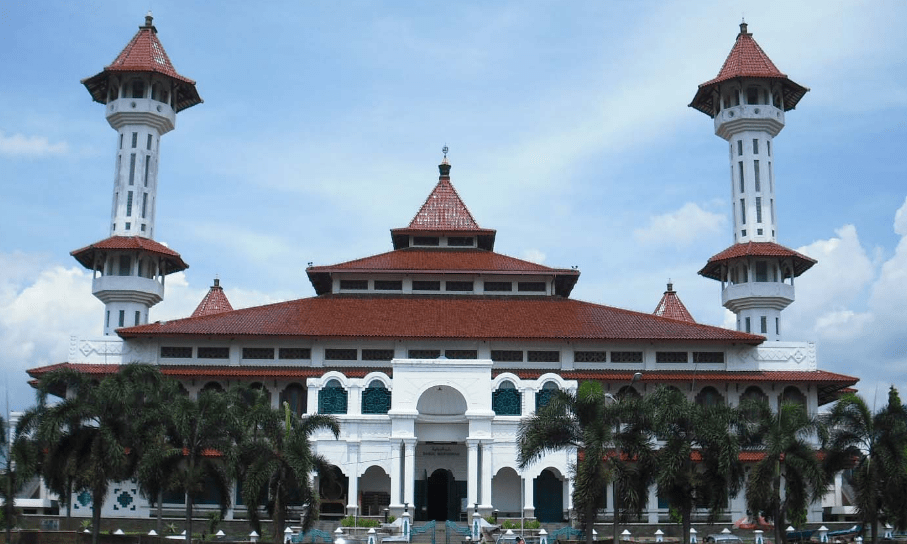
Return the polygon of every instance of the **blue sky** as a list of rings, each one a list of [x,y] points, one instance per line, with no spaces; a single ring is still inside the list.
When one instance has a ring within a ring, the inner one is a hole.
[[[818,341],[820,368],[861,377],[860,389],[870,398],[889,383],[907,388],[907,121],[907,37],[900,28],[907,15],[904,2],[560,2],[189,2],[124,0],[117,2],[11,2],[0,8],[0,217],[0,358],[13,408],[23,408],[34,400],[23,369],[67,360],[69,335],[100,335],[103,306],[90,295],[90,277],[68,253],[107,236],[116,137],[80,82],[110,63],[136,31],[150,7],[163,44],[179,73],[196,80],[205,103],[178,114],[177,129],[162,138],[155,238],[180,252],[191,268],[168,280],[166,300],[152,309],[152,320],[187,316],[218,274],[235,308],[314,295],[304,273],[306,263],[329,264],[390,250],[389,228],[406,226],[436,182],[441,146],[449,144],[453,183],[482,227],[498,229],[496,251],[558,267],[578,266],[582,273],[574,298],[652,312],[669,278],[698,322],[729,325],[717,283],[696,275],[708,258],[731,244],[728,151],[707,117],[687,106],[700,83],[715,77],[734,42],[742,14],[755,38],[781,70],[810,89],[774,143],[779,242],[817,258],[820,263],[797,281],[797,301],[783,313],[787,339]]]

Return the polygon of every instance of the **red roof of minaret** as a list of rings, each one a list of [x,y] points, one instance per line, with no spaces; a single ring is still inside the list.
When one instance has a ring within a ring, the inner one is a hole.
[[[686,308],[674,290],[672,283],[668,283],[667,288],[661,300],[653,313],[654,315],[658,316],[692,323],[696,323],[695,320]]]
[[[785,111],[795,108],[796,104],[809,89],[790,80],[787,75],[781,72],[753,38],[751,33],[747,33],[747,23],[740,23],[740,31],[734,45],[717,76],[713,79],[699,85],[699,89],[690,106],[711,116],[715,113],[712,104],[712,87],[716,84],[735,78],[769,78],[781,80],[783,85],[784,105]]]
[[[231,305],[219,283],[219,279],[216,278],[209,291],[196,309],[190,317],[198,317],[212,315],[234,310]]]
[[[145,24],[139,27],[139,31],[117,56],[111,64],[98,74],[82,81],[92,95],[95,101],[106,103],[107,96],[108,72],[128,72],[132,73],[151,72],[161,74],[174,79],[183,84],[179,86],[179,92],[176,111],[180,111],[202,102],[195,88],[195,81],[179,74],[175,69],[157,36],[157,29],[152,23],[152,17],[150,13],[145,18]]]
[[[450,178],[450,166],[446,154],[439,167],[440,174],[438,183],[407,227],[391,230],[395,248],[398,248],[398,235],[420,235],[430,233],[440,233],[471,235],[482,237],[490,237],[490,243],[493,247],[493,241],[496,231],[491,229],[484,229],[480,227],[451,183]],[[480,242],[479,247],[490,249],[487,244]]]
[[[72,256],[87,269],[94,269],[96,253],[105,253],[111,251],[138,251],[155,255],[161,258],[166,265],[163,270],[164,275],[188,269],[189,265],[184,262],[179,253],[151,239],[138,236],[113,236],[77,250],[71,252]]]
[[[807,256],[773,242],[752,242],[738,243],[711,257],[706,265],[698,273],[702,276],[720,281],[722,277],[722,265],[731,260],[743,257],[771,257],[783,260],[789,260],[795,277],[799,276],[818,262]]]

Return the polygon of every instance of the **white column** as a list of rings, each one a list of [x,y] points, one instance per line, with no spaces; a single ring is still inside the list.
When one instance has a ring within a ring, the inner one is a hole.
[[[358,472],[359,448],[358,444],[351,444],[347,446],[348,448],[348,466],[351,467],[348,477],[348,495],[346,510],[346,514],[350,516],[356,516],[358,512],[358,483],[359,476]]]
[[[414,491],[415,469],[415,453],[416,439],[406,439],[404,442],[405,457],[404,466],[404,503],[409,503],[410,507],[414,507]]]
[[[391,472],[390,477],[391,481],[390,498],[390,506],[394,509],[402,509],[402,499],[400,495],[402,474],[401,465],[403,461],[401,454],[401,448],[399,442],[393,442],[390,446]]]
[[[658,524],[658,507],[657,486],[653,485],[650,485],[648,491],[648,524]]]
[[[523,510],[525,518],[534,518],[534,478],[524,476],[522,480],[523,484],[523,491],[524,495],[523,500]]]
[[[492,446],[490,442],[486,441],[481,443],[482,452],[481,473],[481,496],[479,501],[481,506],[490,511],[492,507],[491,501],[492,469]]]
[[[474,504],[479,502],[477,495],[478,467],[477,466],[477,450],[478,442],[474,440],[467,440],[466,443],[468,451],[467,462],[468,466],[467,493],[467,499],[468,507],[472,508]]]

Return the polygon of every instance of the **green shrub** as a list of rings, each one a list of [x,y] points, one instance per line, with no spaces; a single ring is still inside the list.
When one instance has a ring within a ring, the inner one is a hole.
[[[539,520],[535,519],[531,519],[524,522],[524,527],[527,529],[531,529],[536,530],[541,528],[541,523]]]
[[[347,516],[341,520],[341,527],[377,527],[381,524],[378,520],[367,518],[356,518],[353,516]]]

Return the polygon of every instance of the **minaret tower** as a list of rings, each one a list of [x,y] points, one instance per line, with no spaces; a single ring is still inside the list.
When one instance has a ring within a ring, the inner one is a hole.
[[[116,154],[110,223],[110,237],[72,253],[82,265],[94,271],[93,294],[105,304],[105,335],[111,335],[116,328],[148,323],[148,309],[163,299],[165,276],[189,267],[176,252],[154,241],[154,235],[160,137],[175,128],[176,113],[202,102],[193,81],[176,72],[161,43],[149,12],[138,32],[109,66],[96,75],[82,81],[94,100],[105,105],[107,122],[117,131]]]
[[[746,23],[741,23],[736,42],[716,78],[701,84],[690,106],[714,118],[715,134],[729,142],[729,153],[734,245],[711,258],[699,274],[722,282],[722,304],[737,315],[737,330],[766,336],[770,340],[781,340],[781,311],[794,301],[794,279],[813,265],[816,261],[776,243],[777,235],[773,140],[784,127],[785,112],[793,109],[808,90],[781,73],[748,32]]]

